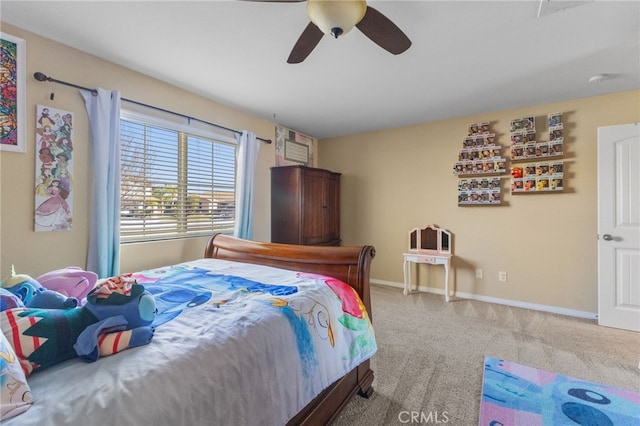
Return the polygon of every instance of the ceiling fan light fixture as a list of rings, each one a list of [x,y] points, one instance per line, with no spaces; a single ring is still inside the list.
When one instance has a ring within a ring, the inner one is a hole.
[[[357,24],[363,19],[367,9],[366,0],[307,0],[307,13],[311,21],[325,34],[331,35],[336,38],[347,33]]]

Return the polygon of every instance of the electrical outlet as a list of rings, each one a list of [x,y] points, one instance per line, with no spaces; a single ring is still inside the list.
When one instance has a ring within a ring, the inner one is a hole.
[[[507,282],[507,272],[501,271],[498,273],[498,277],[499,281],[503,282]]]
[[[476,268],[475,273],[476,278],[481,279],[483,278],[483,269],[481,268]]]

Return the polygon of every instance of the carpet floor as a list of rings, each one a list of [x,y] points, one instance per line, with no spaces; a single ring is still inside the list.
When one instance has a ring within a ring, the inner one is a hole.
[[[373,396],[368,399],[355,396],[334,421],[333,426],[436,424],[469,426],[478,424],[484,361],[485,356],[500,358],[569,376],[635,392],[640,392],[640,333],[597,326],[596,321],[477,301],[460,299],[446,303],[443,296],[429,293],[416,293],[404,296],[401,289],[372,284],[372,316],[379,350],[371,361],[375,376]]]

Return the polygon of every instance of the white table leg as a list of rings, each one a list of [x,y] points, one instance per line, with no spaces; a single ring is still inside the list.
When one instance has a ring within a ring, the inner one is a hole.
[[[404,278],[404,287],[403,294],[406,295],[409,293],[410,272],[411,271],[407,269],[410,267],[409,264],[405,258],[403,266]]]
[[[448,262],[444,264],[445,270],[445,301],[448,302],[450,301],[449,284],[449,262]]]

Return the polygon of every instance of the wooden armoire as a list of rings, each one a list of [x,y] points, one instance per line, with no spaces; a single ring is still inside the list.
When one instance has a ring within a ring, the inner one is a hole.
[[[311,245],[340,245],[340,173],[331,172],[327,170],[302,166],[285,166],[271,168],[271,242],[292,244]]]

